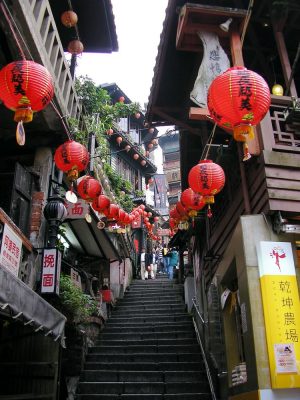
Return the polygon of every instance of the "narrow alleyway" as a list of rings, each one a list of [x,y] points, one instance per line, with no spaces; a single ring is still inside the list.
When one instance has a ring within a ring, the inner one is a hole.
[[[97,343],[89,352],[78,388],[77,400],[103,399],[110,400],[144,400],[176,400],[207,400],[211,398],[199,346],[196,339],[191,317],[186,312],[183,297],[183,287],[165,278],[143,281],[138,280],[133,282],[122,300],[120,300]]]

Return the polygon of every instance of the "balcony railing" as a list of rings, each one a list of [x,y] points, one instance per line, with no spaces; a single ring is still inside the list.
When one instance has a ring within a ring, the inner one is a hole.
[[[296,153],[300,153],[300,124],[297,120],[293,121],[288,117],[293,112],[292,101],[290,97],[282,96],[283,97],[272,96],[272,101],[269,112],[261,123],[260,129],[263,141],[264,149],[285,152]]]
[[[81,114],[81,103],[75,92],[74,81],[71,75],[68,63],[65,57],[64,52],[50,5],[48,0],[22,0],[15,3],[16,11],[19,15],[20,21],[25,19],[26,24],[22,25],[27,39],[27,43],[30,43],[30,50],[36,62],[41,62],[48,70],[52,76],[54,82],[56,99],[59,105],[62,115],[79,119]]]

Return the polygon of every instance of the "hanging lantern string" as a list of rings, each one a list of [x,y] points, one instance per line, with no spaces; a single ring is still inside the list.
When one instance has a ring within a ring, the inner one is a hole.
[[[14,26],[15,24],[16,29],[18,29],[14,20],[13,19],[13,18],[5,1],[4,1],[0,3],[1,9],[8,24],[12,34],[16,43],[21,56],[24,61],[26,59],[25,54],[19,41],[19,39],[16,34],[15,30],[13,26],[12,21],[14,21]],[[18,32],[20,37],[21,37],[19,30]],[[26,45],[27,51],[28,49]]]
[[[69,140],[73,140],[74,138],[66,124],[64,120],[64,118],[60,113],[53,100],[48,104],[50,104],[59,117],[60,119],[66,134]]]
[[[207,159],[210,148],[211,147],[215,132],[217,124],[215,123],[213,127],[212,131],[209,137],[208,141],[204,147],[203,151],[201,155],[201,160],[203,159]],[[204,158],[203,156],[205,151],[206,151]]]
[[[75,24],[74,27],[76,34],[76,39],[80,41],[79,31],[78,28],[77,24]],[[73,8],[71,0],[68,0],[68,5],[70,10],[73,11]]]

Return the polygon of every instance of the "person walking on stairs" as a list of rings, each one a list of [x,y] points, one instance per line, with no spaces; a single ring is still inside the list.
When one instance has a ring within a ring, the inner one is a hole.
[[[175,248],[171,248],[170,252],[168,254],[169,261],[168,262],[168,268],[167,266],[168,272],[168,277],[171,281],[173,279],[174,273],[174,268],[177,266],[178,262],[178,253]]]

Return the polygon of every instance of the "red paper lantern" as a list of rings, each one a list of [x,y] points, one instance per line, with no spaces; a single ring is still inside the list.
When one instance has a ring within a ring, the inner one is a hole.
[[[146,161],[145,160],[141,160],[140,164],[143,166],[147,165],[146,164]]]
[[[175,208],[174,208],[170,211],[169,215],[170,213],[170,217],[176,220],[178,220],[182,217],[181,216],[177,209]]]
[[[154,219],[155,222],[158,222],[159,221],[159,217],[157,216],[155,216]]]
[[[121,142],[122,144],[123,138],[120,136],[119,135],[116,139],[116,141],[120,147]]]
[[[77,190],[80,197],[88,202],[92,202],[95,198],[101,195],[102,189],[101,185],[100,185],[99,181],[90,176],[84,176],[80,181],[78,185],[77,186]]]
[[[108,197],[104,195],[100,195],[94,199],[92,203],[92,206],[96,211],[103,212],[103,210],[108,209],[110,205],[110,201]]]
[[[117,220],[122,223],[123,222],[126,215],[126,213],[123,209],[119,209],[119,211],[118,215]]]
[[[181,195],[181,203],[187,208],[191,210],[201,210],[205,205],[206,204],[203,198],[199,193],[195,193],[191,188],[187,188],[189,189],[184,190]]]
[[[86,148],[81,144],[73,140],[69,140],[58,147],[55,152],[54,159],[56,165],[58,169],[62,170],[63,172],[67,172],[68,178],[73,181],[77,179],[79,171],[82,171],[86,169],[89,162],[89,154]]]
[[[73,41],[69,42],[68,47],[67,49],[69,53],[76,55],[80,54],[84,51],[84,47],[82,42],[76,39],[77,40],[71,40]]]
[[[131,148],[131,146],[130,145],[126,145],[125,148],[126,152],[128,152]]]
[[[175,207],[178,212],[180,215],[182,217],[187,215],[187,211],[186,209],[180,201],[179,201],[176,203],[176,207]]]
[[[153,144],[151,143],[148,144],[148,149],[152,149],[153,148]]]
[[[51,75],[45,67],[33,61],[23,60],[16,61],[4,66],[0,72],[0,97],[4,105],[11,110],[15,111],[14,120],[17,122],[31,122],[33,117],[33,112],[40,111],[46,107],[52,99],[54,94],[53,84]]]
[[[212,162],[212,160],[201,160],[198,164],[191,169],[188,175],[188,179],[189,185],[193,191],[202,195],[203,199],[206,204],[210,204],[214,203],[214,196],[221,191],[224,186],[225,182],[225,175],[223,169],[217,164]],[[207,215],[211,216],[210,206]]]
[[[61,16],[61,21],[64,26],[68,28],[74,27],[77,24],[78,18],[77,14],[73,11],[71,10],[70,10],[63,12],[63,14]]]
[[[112,219],[116,220],[118,218],[119,212],[119,206],[118,206],[115,204],[110,204],[109,208],[103,210],[103,212],[106,216],[108,219]]]
[[[264,79],[256,73],[243,67],[236,66],[229,69],[214,79],[211,84],[208,91],[208,109],[213,120],[221,127],[228,130],[233,130],[233,135],[235,140],[245,142],[254,138],[253,126],[257,124],[262,120],[269,109],[271,100],[270,90]],[[245,155],[244,160],[250,157],[247,146],[244,146]]]
[[[106,131],[107,135],[112,135],[113,134],[113,130],[114,129],[110,128]]]
[[[136,161],[139,157],[139,155],[135,153],[133,156],[133,157]]]
[[[119,99],[119,102],[124,103],[125,99],[124,95],[123,97],[122,95]]]

